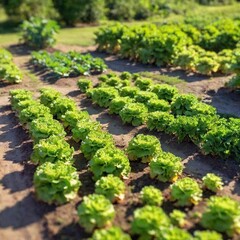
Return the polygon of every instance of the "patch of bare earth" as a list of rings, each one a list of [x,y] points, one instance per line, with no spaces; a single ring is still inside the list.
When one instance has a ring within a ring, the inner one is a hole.
[[[240,202],[239,165],[234,159],[223,160],[216,157],[204,156],[195,145],[189,142],[179,143],[172,137],[168,135],[149,131],[143,126],[137,128],[127,125],[123,125],[119,117],[114,115],[109,115],[107,111],[95,105],[77,90],[76,82],[78,78],[58,79],[46,72],[38,70],[36,75],[39,81],[32,81],[26,73],[22,85],[1,85],[0,106],[0,177],[1,181],[0,188],[0,239],[34,240],[43,239],[66,239],[70,240],[85,239],[90,236],[77,224],[77,213],[76,208],[83,196],[94,192],[94,183],[86,161],[79,150],[80,144],[73,143],[70,132],[67,140],[75,147],[75,165],[79,173],[79,177],[82,183],[78,198],[68,204],[56,207],[47,205],[36,200],[32,183],[33,175],[36,167],[29,162],[32,149],[32,143],[27,132],[23,130],[11,109],[8,100],[8,93],[10,89],[22,87],[29,89],[35,92],[42,86],[50,86],[75,100],[80,109],[87,110],[92,118],[100,122],[105,130],[112,134],[118,147],[122,149],[126,147],[131,138],[139,133],[152,134],[160,139],[163,150],[168,151],[182,158],[185,165],[184,176],[189,176],[199,179],[207,173],[212,172],[216,173],[222,177],[225,183],[224,189],[218,195],[229,195]],[[183,92],[192,92],[208,101],[218,108],[219,112],[240,116],[239,96],[224,89],[225,78],[204,79],[200,76],[188,76],[184,73],[173,71],[169,75],[180,74],[182,79],[186,75],[186,83],[179,85]],[[126,199],[119,204],[115,204],[116,213],[115,224],[121,226],[124,230],[129,231],[133,211],[142,205],[139,201],[139,192],[144,185],[154,185],[161,189],[167,198],[169,193],[168,189],[169,184],[150,179],[148,165],[132,161],[131,165],[132,169],[129,179],[125,181],[127,188]],[[114,57],[93,52],[95,48],[87,49],[73,47],[57,46],[63,51],[72,50],[91,51],[97,56],[103,57],[111,70],[118,71],[127,71],[134,72],[147,71],[160,72],[156,67],[146,66],[118,59]],[[29,55],[26,48],[19,46],[14,46],[9,49],[15,54],[14,59],[15,63],[23,69],[32,72],[36,70],[28,65]],[[173,204],[166,201],[163,206],[166,212],[172,212]],[[189,227],[191,231],[200,226],[193,224]],[[202,211],[204,204],[200,204],[196,209]],[[189,212],[189,219],[194,209],[184,209]],[[204,197],[210,196],[211,192],[205,192]],[[93,76],[93,81],[97,83],[97,76]],[[167,73],[165,68],[161,72]]]

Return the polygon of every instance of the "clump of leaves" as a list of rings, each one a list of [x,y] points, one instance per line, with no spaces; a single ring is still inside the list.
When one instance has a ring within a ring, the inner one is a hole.
[[[35,144],[33,148],[33,152],[31,156],[31,161],[34,163],[39,164],[37,163],[42,164],[46,162],[50,162],[54,163],[58,161],[68,162],[71,163],[73,162],[73,158],[74,148],[69,145],[64,139],[64,138],[57,136],[53,135],[49,137],[50,138],[40,140],[38,144]]]
[[[152,112],[148,114],[147,121],[146,123],[149,130],[153,130],[162,131],[168,133],[170,133],[170,127],[175,120],[174,116],[171,114],[167,112]]]
[[[131,103],[134,101],[131,98],[127,97],[117,97],[115,98],[114,98],[111,102],[109,106],[109,113],[112,114],[119,114],[119,112],[123,109],[126,104]]]
[[[141,190],[140,194],[140,198],[142,202],[146,205],[161,206],[164,198],[163,197],[162,192],[158,189],[153,186],[146,186]]]
[[[161,99],[165,100],[166,101],[171,102],[175,95],[177,95],[179,91],[178,90],[176,87],[171,86],[167,84],[155,84],[153,85],[152,85],[150,90],[156,94],[157,94],[158,98]]]
[[[111,87],[115,87],[117,89],[121,89],[121,88],[126,86],[130,86],[130,81],[126,79],[127,80],[123,80],[118,77],[113,77],[109,78],[99,85],[102,87],[106,87],[110,86]]]
[[[175,225],[175,226],[183,228],[187,224],[186,215],[185,213],[179,210],[175,209],[170,213],[170,219],[173,225]]]
[[[125,97],[127,97],[134,98],[136,94],[140,91],[138,87],[128,86],[121,88],[120,91],[120,96]]]
[[[168,182],[166,181],[172,182],[176,181],[178,178],[182,173],[183,169],[183,165],[180,158],[168,152],[161,152],[158,157],[153,158],[151,162],[150,163],[150,176],[153,178],[157,177],[156,178],[163,182]]]
[[[107,146],[107,147],[99,149],[94,155],[90,161],[89,163],[90,169],[93,172],[95,181],[101,177],[101,176],[105,176],[107,174],[111,174],[118,177],[123,178],[127,178],[131,170],[129,161],[124,152],[117,148],[112,146]]]
[[[161,146],[160,142],[157,137],[150,135],[138,134],[138,135],[131,139],[131,140],[129,143],[126,151],[130,160],[134,160],[141,159],[142,162],[149,162],[155,157],[161,153]]]
[[[95,192],[98,194],[102,194],[112,202],[116,202],[120,201],[124,199],[125,191],[125,185],[123,181],[118,177],[111,174],[110,174],[106,176],[102,176],[95,184]]]
[[[112,135],[106,132],[102,131],[91,131],[86,137],[83,141],[80,148],[85,158],[90,160],[98,150],[107,146],[112,146],[114,145],[114,141]]]
[[[115,215],[115,211],[113,206],[109,200],[105,197],[102,195],[95,194],[91,194],[83,197],[83,201],[82,202],[78,207],[77,209],[79,218],[79,224],[83,227],[84,227],[87,232],[91,232],[96,228],[102,228],[110,224],[113,220]]]
[[[171,192],[171,200],[176,201],[176,205],[181,206],[188,206],[193,204],[197,204],[202,198],[202,191],[199,186],[197,182],[193,179],[188,177],[186,177],[179,180],[170,186]]]
[[[240,203],[228,197],[224,196],[225,197],[217,196],[212,196],[207,202],[206,208],[202,216],[201,223],[202,226],[208,229],[209,229],[228,234],[229,236],[233,236],[235,234],[239,234],[240,232],[240,226],[239,222],[240,216]]]
[[[95,230],[93,236],[89,239],[92,240],[113,240],[117,239],[122,240],[131,240],[131,237],[127,234],[122,231],[121,228],[113,226],[107,229],[99,229]]]
[[[178,227],[171,226],[169,227],[159,228],[157,236],[157,239],[166,240],[191,240],[193,239],[190,233],[189,234],[186,230],[178,228]]]
[[[77,81],[77,85],[81,92],[84,93],[89,89],[93,87],[92,82],[91,80],[82,78]]]
[[[76,126],[72,129],[72,136],[73,140],[77,142],[82,141],[85,139],[90,132],[99,131],[101,130],[101,126],[99,122],[90,120],[85,120],[77,122]]]
[[[218,176],[212,173],[208,173],[207,175],[202,178],[203,183],[203,187],[209,189],[211,191],[216,192],[223,189],[223,183],[222,179]]]
[[[152,92],[142,91],[140,91],[136,93],[135,97],[135,101],[140,103],[147,104],[149,100],[157,100],[158,98],[156,94]]]
[[[81,186],[81,182],[79,181],[77,172],[75,168],[68,164],[66,164],[61,161],[57,161],[56,163],[46,162],[39,166],[36,170],[33,181],[37,197],[39,199],[50,204],[54,203],[59,204],[63,204],[70,201],[76,197],[80,186]]]
[[[48,107],[50,107],[53,102],[57,99],[61,97],[62,97],[61,93],[56,90],[52,88],[44,88],[40,89],[40,94],[41,92],[40,98],[40,102],[44,105]]]
[[[122,80],[131,80],[132,76],[132,74],[128,72],[124,71],[126,72],[122,72],[119,76]]]
[[[146,104],[148,108],[149,113],[150,112],[154,112],[159,111],[159,112],[163,111],[161,112],[166,112],[170,110],[170,105],[167,101],[159,99],[150,99]]]
[[[28,100],[33,100],[33,93],[30,91],[23,89],[13,89],[15,90],[10,90],[10,93],[9,91],[11,105],[13,109],[13,110],[17,110],[18,108],[18,104],[23,101]]]
[[[146,91],[153,83],[153,81],[151,79],[147,78],[137,78],[135,82],[135,86],[139,88],[141,90]]]
[[[194,240],[223,240],[222,235],[214,231],[210,231],[207,230],[203,231],[195,231],[194,234]]]
[[[119,112],[119,114],[121,118],[124,123],[130,123],[134,126],[139,126],[145,122],[147,115],[148,111],[144,104],[140,103],[128,103],[130,104],[126,104],[123,109]]]
[[[131,232],[134,234],[139,235],[141,239],[152,239],[157,238],[157,237],[159,233],[159,228],[161,225],[161,228],[168,227],[170,226],[170,221],[168,217],[161,208],[160,208],[156,206],[151,206],[147,205],[142,208],[140,208],[134,211],[134,217],[131,226]]]

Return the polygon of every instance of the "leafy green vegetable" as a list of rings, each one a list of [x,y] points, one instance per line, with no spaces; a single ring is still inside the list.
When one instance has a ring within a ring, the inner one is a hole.
[[[134,98],[135,96],[140,90],[138,87],[126,86],[127,87],[122,87],[120,90],[120,96],[125,97],[127,97]]]
[[[168,102],[164,100],[158,99],[150,99],[146,104],[148,108],[148,111],[151,112],[161,111],[166,112],[170,110],[170,106]]]
[[[135,86],[139,88],[139,89],[144,91],[148,90],[148,89],[153,83],[153,81],[151,79],[147,78],[137,78],[135,82]]]
[[[135,97],[135,101],[140,103],[147,104],[149,100],[157,100],[158,98],[156,94],[152,92],[142,91],[140,91],[136,93]]]
[[[129,161],[124,152],[117,148],[112,146],[108,146],[103,148],[102,148],[97,151],[92,158],[89,163],[90,169],[93,173],[94,175],[94,179],[96,180],[103,176],[107,174],[112,174],[115,176],[122,178],[127,178],[131,170]]]
[[[81,150],[84,155],[84,157],[90,160],[98,150],[107,146],[112,146],[114,145],[114,141],[112,135],[106,132],[100,131],[91,131],[93,132],[89,132],[89,133],[83,141],[81,145]]]
[[[131,226],[131,232],[134,234],[139,235],[141,239],[152,239],[156,238],[156,240],[159,233],[159,229],[170,226],[170,221],[168,217],[161,208],[160,208],[156,206],[150,206],[148,205],[138,209],[134,211],[134,217]]]
[[[92,81],[88,79],[87,79],[82,78],[78,80],[77,85],[82,93],[85,93],[88,89],[92,88]]]
[[[171,199],[174,201],[178,201],[175,203],[179,206],[188,206],[193,204],[197,204],[202,198],[202,191],[199,186],[197,182],[195,180],[188,177],[186,177],[179,180],[170,186],[171,192]]]
[[[53,135],[49,137],[50,138],[40,140],[38,144],[35,144],[33,148],[33,152],[31,156],[31,161],[37,164],[42,164],[46,162],[50,162],[54,163],[58,161],[68,162],[71,163],[73,162],[73,158],[74,148],[69,145],[64,139],[64,138],[57,136]]]
[[[18,109],[18,104],[19,106],[20,102],[27,100],[33,100],[33,93],[30,91],[23,89],[16,89],[14,90],[10,90],[9,95],[10,93],[10,101],[13,109],[16,110]]]
[[[240,203],[228,197],[224,196],[225,197],[217,196],[213,196],[208,199],[205,211],[202,216],[201,223],[202,226],[208,229],[215,230],[221,232],[226,233],[230,236],[233,236],[235,233],[238,234],[240,233],[240,226],[239,222],[240,214]]]
[[[153,93],[157,94],[158,98],[166,101],[171,102],[174,97],[174,96],[178,94],[178,89],[175,87],[165,84],[155,84],[151,86],[150,91],[155,92]]]
[[[146,186],[144,187],[143,187],[140,193],[140,198],[142,202],[146,205],[161,206],[163,201],[163,196],[161,191],[153,186]]]
[[[57,204],[63,204],[70,201],[76,197],[80,186],[81,186],[81,182],[79,181],[77,172],[75,168],[70,165],[64,163],[60,161],[55,162],[57,163],[46,162],[39,166],[34,174],[34,180],[33,180],[37,198],[41,200],[50,204],[54,203]]]
[[[208,189],[214,192],[218,192],[216,191],[221,190],[223,189],[223,184],[222,179],[218,176],[212,173],[208,173],[207,175],[202,178],[203,182],[203,186]]]
[[[117,97],[115,98],[110,102],[109,109],[109,113],[112,114],[119,114],[119,113],[123,108],[126,104],[131,103],[134,101],[131,98],[127,97]]]
[[[186,218],[186,214],[183,212],[179,210],[175,209],[170,213],[170,219],[173,225],[175,225],[175,226],[183,228],[186,224],[187,222]]]
[[[62,97],[61,93],[56,90],[52,88],[43,88],[41,89],[40,90],[40,94],[41,92],[40,98],[40,102],[44,105],[48,107],[50,107],[52,103],[53,102],[57,99],[61,97]]]
[[[95,194],[91,194],[83,197],[83,201],[82,202],[78,207],[77,209],[79,218],[79,224],[83,227],[84,227],[87,232],[91,232],[96,228],[102,228],[110,224],[113,220],[115,215],[115,211],[113,206],[109,200],[105,197],[102,195]]]
[[[112,202],[115,202],[120,201],[124,199],[125,191],[125,185],[123,181],[118,177],[111,174],[109,174],[109,175],[101,177],[95,184],[95,192],[98,194],[102,194]]]
[[[121,118],[124,123],[130,123],[134,126],[138,126],[144,123],[146,119],[147,115],[147,109],[144,104],[138,103],[128,103],[130,104],[126,104],[123,109],[119,112],[119,114]]]
[[[131,240],[131,238],[128,234],[124,233],[119,227],[117,227],[114,226],[107,229],[101,229],[95,230],[93,236],[89,239],[92,240],[117,240],[115,239],[122,240]]]
[[[149,165],[150,167],[150,176],[153,178],[157,177],[160,181],[167,182],[167,181],[172,182],[176,181],[178,178],[182,173],[183,169],[183,165],[181,162],[181,158],[177,157],[174,155],[168,152],[161,152],[157,157],[153,158]]]
[[[205,230],[207,231],[195,231],[194,234],[194,240],[223,240],[222,235],[214,231],[209,231]]]
[[[141,159],[142,162],[150,162],[152,159],[160,154],[162,150],[161,151],[161,146],[160,142],[157,137],[150,135],[138,134],[137,136],[131,139],[129,143],[126,151],[130,160],[134,160]]]
[[[192,236],[186,230],[175,227],[164,227],[166,228],[159,229],[157,239],[166,240],[192,240]]]

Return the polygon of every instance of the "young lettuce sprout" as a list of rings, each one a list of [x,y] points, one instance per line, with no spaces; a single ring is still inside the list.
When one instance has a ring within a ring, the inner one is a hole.
[[[208,173],[207,175],[202,178],[203,182],[203,187],[211,191],[216,192],[223,189],[223,184],[222,179],[218,176],[212,173]]]
[[[135,161],[133,160],[141,159],[142,162],[150,162],[152,159],[160,154],[162,150],[161,151],[161,146],[160,142],[157,137],[150,135],[138,134],[138,135],[131,139],[126,150],[127,153],[130,160]]]
[[[91,232],[96,228],[102,228],[108,225],[110,225],[113,220],[115,216],[115,211],[113,206],[111,203],[105,196],[97,194],[91,194],[83,197],[83,201],[82,202],[78,207],[77,209],[79,218],[79,224],[83,227],[84,227],[87,232]]]
[[[158,189],[153,186],[146,186],[141,190],[140,194],[140,198],[142,202],[146,205],[161,206],[164,198],[163,197],[162,192]]]
[[[199,186],[197,182],[193,179],[188,177],[186,177],[179,180],[170,186],[171,194],[171,200],[176,201],[176,205],[179,206],[189,206],[193,204],[198,204],[199,200],[200,202],[202,198],[202,191]]]
[[[75,168],[61,161],[55,162],[57,163],[46,162],[39,166],[36,170],[33,181],[37,198],[41,200],[50,204],[54,203],[57,204],[63,204],[75,198],[80,187],[81,183],[78,178],[78,174]]]
[[[184,168],[180,158],[168,152],[161,152],[158,157],[153,158],[149,165],[150,167],[150,174],[151,178],[156,178],[163,182],[173,182],[177,180],[179,176],[181,176],[183,169]]]
[[[102,194],[112,202],[116,202],[121,201],[124,199],[125,195],[125,185],[123,181],[118,177],[111,174],[109,174],[109,175],[101,177],[95,184],[95,192],[98,194]]]

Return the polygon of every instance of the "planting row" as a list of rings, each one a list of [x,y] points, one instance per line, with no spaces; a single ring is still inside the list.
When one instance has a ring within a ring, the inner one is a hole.
[[[216,72],[228,73],[235,72],[235,68],[239,68],[239,56],[240,52],[238,43],[240,38],[240,21],[228,19],[223,19],[206,26],[202,29],[198,29],[193,26],[184,24],[172,25],[163,25],[158,27],[155,25],[133,26],[131,27],[120,24],[101,28],[96,34],[96,42],[100,51],[105,51],[111,53],[118,54],[122,57],[143,63],[154,64],[160,66],[164,65],[173,66],[178,66],[185,70],[196,72],[209,75]]]
[[[109,74],[99,77],[100,84],[93,88],[90,80],[82,79],[78,80],[78,85],[81,91],[86,93],[88,97],[91,97],[92,101],[102,107],[109,108],[109,114],[119,114],[123,122],[132,124],[134,126],[138,126],[146,123],[148,130],[162,131],[176,136],[179,141],[190,140],[201,148],[205,154],[210,154],[219,156],[223,158],[232,157],[236,159],[240,159],[240,119],[236,118],[223,118],[218,115],[215,108],[198,100],[197,97],[191,94],[179,94],[178,88],[164,84],[153,84],[152,79],[142,78],[136,74],[132,75],[128,73],[122,73],[119,77],[114,74]],[[130,86],[133,80],[135,86]]]
[[[130,239],[130,236],[124,233],[117,227],[103,228],[109,226],[115,217],[114,202],[118,202],[124,199],[125,187],[122,179],[127,178],[130,172],[129,160],[134,161],[138,160],[149,163],[151,177],[164,182],[175,182],[170,187],[170,200],[174,202],[176,206],[188,206],[199,203],[202,199],[202,190],[200,185],[193,179],[186,177],[176,181],[181,174],[183,169],[181,159],[170,153],[162,152],[159,140],[153,136],[139,134],[130,141],[126,151],[128,158],[122,150],[115,148],[112,136],[108,133],[102,131],[99,123],[91,121],[87,112],[78,110],[74,101],[63,96],[58,92],[52,89],[41,89],[40,102],[32,99],[32,93],[24,90],[11,90],[11,105],[18,114],[21,123],[28,129],[34,142],[33,152],[31,158],[32,162],[39,164],[34,175],[34,184],[37,197],[44,202],[62,204],[75,198],[81,183],[78,179],[77,171],[73,166],[73,148],[63,139],[66,134],[63,127],[72,131],[75,141],[81,141],[81,151],[89,162],[89,167],[95,181],[95,193],[84,197],[78,208],[79,222],[88,233],[97,228],[101,229],[94,232],[92,239],[102,239],[111,238]],[[193,238],[186,230],[182,229],[188,221],[185,213],[175,209],[168,217],[160,207],[165,199],[160,190],[152,186],[145,186],[139,196],[143,206],[135,210],[131,224],[131,234],[137,235],[142,239],[206,239],[222,239],[221,235],[213,231],[196,231]],[[205,228],[223,232],[231,236],[240,232],[238,221],[240,214],[240,204],[227,197],[213,196],[207,201],[204,213],[199,218],[201,225]],[[221,178],[213,174],[207,174],[202,180],[202,186],[214,192],[221,190],[223,184]],[[59,120],[54,120],[53,117]]]
[[[106,70],[107,67],[103,60],[99,58],[95,58],[88,54],[85,55],[72,51],[65,53],[58,51],[53,52],[55,53],[49,53],[46,51],[41,51],[37,52],[32,52],[32,56],[31,63],[38,67],[42,67],[46,69],[51,71],[60,77],[72,77],[80,75],[89,75],[95,73],[101,73]]]
[[[21,82],[23,77],[22,74],[22,73],[18,67],[13,63],[13,59],[12,55],[9,51],[0,48],[0,81],[2,80],[6,81],[10,83],[19,83]]]

